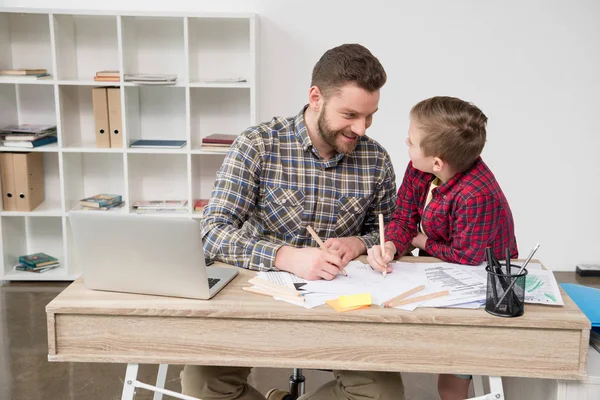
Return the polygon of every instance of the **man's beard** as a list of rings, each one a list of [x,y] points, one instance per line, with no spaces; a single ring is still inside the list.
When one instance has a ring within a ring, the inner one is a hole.
[[[329,122],[326,117],[326,108],[324,107],[322,112],[319,116],[317,123],[318,123],[318,130],[321,138],[337,152],[343,154],[349,154],[353,152],[356,147],[358,143],[358,138],[353,144],[349,143],[345,146],[341,146],[337,141],[337,138],[345,133],[349,133],[353,135],[350,130],[346,131],[342,130],[332,130],[329,126]]]

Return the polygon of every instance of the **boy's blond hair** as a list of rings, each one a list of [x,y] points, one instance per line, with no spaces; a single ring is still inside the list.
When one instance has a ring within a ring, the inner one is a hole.
[[[411,118],[424,133],[424,137],[421,138],[420,146],[424,155],[438,157],[448,164],[458,172],[463,172],[469,169],[482,152],[486,141],[486,128],[487,118],[479,108],[472,104],[457,98],[437,96],[421,101],[413,107],[410,113]]]

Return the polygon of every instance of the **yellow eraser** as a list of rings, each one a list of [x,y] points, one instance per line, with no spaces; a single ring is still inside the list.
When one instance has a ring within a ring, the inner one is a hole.
[[[338,297],[340,307],[345,308],[361,306],[370,305],[372,304],[371,293],[362,293],[364,294],[347,295]]]

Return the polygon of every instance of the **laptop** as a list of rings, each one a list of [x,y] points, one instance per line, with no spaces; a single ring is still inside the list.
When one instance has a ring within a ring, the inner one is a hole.
[[[76,263],[81,267],[85,284],[89,289],[167,296],[198,299],[210,299],[238,274],[237,268],[207,267],[202,245],[199,223],[195,219],[151,216],[129,215],[106,212],[86,211],[73,211],[68,214],[71,230],[71,237],[74,241]]]

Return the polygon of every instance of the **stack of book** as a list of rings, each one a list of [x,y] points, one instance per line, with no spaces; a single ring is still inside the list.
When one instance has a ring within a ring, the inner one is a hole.
[[[56,126],[52,125],[42,125],[23,124],[19,125],[10,125],[0,129],[0,137],[3,146],[14,148],[33,148],[57,142],[56,132]]]
[[[122,207],[124,203],[123,203],[121,195],[107,194],[99,194],[94,196],[86,198],[80,200],[80,209],[83,210],[105,211],[112,210],[116,210]]]
[[[231,145],[238,136],[230,134],[212,134],[202,139],[202,149],[206,150],[227,151]]]
[[[132,207],[138,214],[159,213],[165,212],[170,213],[179,213],[188,211],[187,202],[186,200],[151,200],[147,201],[137,201],[133,203]]]
[[[93,81],[102,82],[119,82],[120,80],[120,71],[104,70],[102,71],[98,71],[95,76]]]
[[[31,80],[46,79],[51,77],[46,69],[0,69],[0,78],[5,78],[9,77],[14,79],[14,78],[25,81]]]
[[[208,199],[199,199],[198,201],[197,199],[194,205],[194,211],[197,212],[203,212],[204,208],[208,205],[209,201]]]
[[[21,271],[31,272],[38,273],[42,273],[55,268],[59,266],[59,261],[55,258],[44,253],[34,253],[36,254],[24,255],[19,257],[19,263],[15,268],[16,270]]]
[[[177,75],[159,74],[145,74],[136,73],[132,74],[125,74],[124,79],[126,82],[130,82],[141,85],[172,85],[176,84],[177,79]]]

